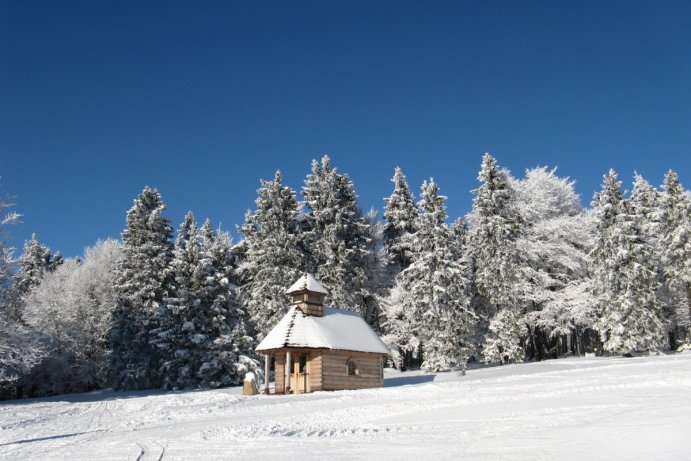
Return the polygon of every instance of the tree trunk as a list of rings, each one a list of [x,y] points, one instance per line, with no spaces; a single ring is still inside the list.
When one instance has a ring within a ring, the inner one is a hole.
[[[527,349],[528,359],[531,360],[535,358],[537,352],[536,351],[536,345],[534,331],[530,326],[529,324],[526,324],[529,334],[529,340]]]

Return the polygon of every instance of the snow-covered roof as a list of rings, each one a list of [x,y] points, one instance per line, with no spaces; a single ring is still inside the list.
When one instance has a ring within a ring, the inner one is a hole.
[[[389,350],[379,337],[358,313],[336,308],[323,308],[325,314],[321,317],[304,315],[300,309],[293,306],[257,347],[256,351],[261,351],[291,347],[320,348],[335,350],[381,353],[388,354]]]
[[[300,277],[291,287],[286,290],[285,294],[289,294],[306,290],[309,291],[325,294],[328,294],[328,291],[324,288],[320,282],[316,280],[312,274],[306,273]]]

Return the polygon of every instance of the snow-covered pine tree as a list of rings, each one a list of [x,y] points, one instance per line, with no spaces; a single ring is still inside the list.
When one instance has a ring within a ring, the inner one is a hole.
[[[19,267],[15,277],[14,285],[20,293],[25,294],[40,284],[44,274],[50,266],[50,251],[46,245],[40,243],[37,239],[36,234],[32,234],[32,238],[24,242],[23,252],[19,260]]]
[[[18,320],[21,318],[25,297],[36,287],[41,283],[45,273],[53,271],[62,264],[63,260],[61,253],[57,252],[53,255],[48,247],[37,240],[36,234],[32,234],[32,238],[25,241],[22,254],[19,259],[17,272],[14,274],[11,288],[8,290],[6,315],[11,319]]]
[[[629,201],[622,200],[623,193],[615,172],[611,170],[604,178],[602,190],[596,194],[594,203],[598,229],[598,237],[594,253],[594,287],[600,309],[600,313],[596,326],[603,341],[603,348],[609,352],[626,354],[638,351],[657,350],[663,345],[665,328],[657,294],[659,286],[654,249],[646,235],[645,229],[649,224],[649,208],[645,202],[646,192],[636,190]],[[637,181],[636,186],[644,187],[643,181]]]
[[[494,346],[483,351],[486,361],[522,360],[523,353],[515,347],[521,339],[513,322],[520,317],[517,294],[519,281],[516,241],[520,235],[521,221],[516,202],[515,192],[511,186],[511,179],[508,172],[498,167],[495,159],[488,153],[483,156],[482,166],[478,176],[481,186],[473,191],[475,196],[471,216],[470,250],[473,258],[474,283],[478,293],[482,298],[482,315],[487,319],[492,319],[487,341],[491,341]],[[502,310],[512,310],[511,314],[507,312],[497,316]],[[494,350],[499,350],[501,354],[490,353]]]
[[[201,386],[215,388],[241,383],[247,371],[252,371],[261,376],[261,366],[256,360],[255,347],[257,343],[250,333],[249,324],[251,320],[239,301],[239,288],[233,281],[233,275],[236,271],[235,259],[231,236],[223,231],[214,232],[208,220],[202,228],[205,253],[210,260],[213,276],[206,279],[203,301],[211,306],[201,327],[212,339],[202,358],[200,367],[197,373],[201,381]]]
[[[160,371],[164,387],[171,389],[194,387],[197,383],[195,371],[198,367],[194,355],[196,346],[192,339],[195,332],[194,319],[201,307],[200,290],[201,280],[208,275],[200,267],[202,248],[201,235],[191,210],[186,215],[177,232],[171,265],[174,286],[169,297],[165,299],[165,303],[160,315],[160,328],[155,332],[157,337],[154,341],[162,356],[162,363]]]
[[[662,194],[639,174],[635,173],[633,187],[630,199],[631,211],[637,218],[643,238],[652,250],[652,257],[655,263],[656,278],[660,282],[664,281],[664,276],[660,250],[661,244],[663,207],[662,206]],[[667,337],[671,340],[670,347],[674,341],[669,337],[676,331],[675,317],[669,290],[660,283],[657,295],[662,308],[662,316],[666,324]]]
[[[157,190],[146,187],[134,201],[134,206],[127,212],[127,226],[122,235],[122,256],[118,264],[116,282],[117,301],[113,315],[110,338],[112,347],[112,359],[115,375],[114,388],[119,389],[146,389],[160,386],[159,364],[160,352],[150,343],[157,338],[151,335],[158,328],[159,312],[170,293],[173,281],[170,265],[172,257],[171,227],[167,218],[162,215],[165,207]]]
[[[248,241],[252,235],[256,233],[258,229],[252,212],[248,209],[245,213],[243,225],[236,225],[236,229],[243,237],[233,248],[235,270],[233,279],[238,286],[245,286],[250,280],[251,271],[245,269],[247,258],[249,242]]]
[[[423,355],[422,368],[428,371],[436,371],[446,369],[453,365],[464,365],[468,357],[468,336],[473,327],[475,316],[469,309],[466,293],[467,280],[463,276],[461,264],[454,256],[452,235],[446,221],[447,217],[445,203],[446,197],[439,195],[437,183],[432,180],[423,183],[420,203],[420,215],[416,223],[417,231],[412,237],[410,265],[398,275],[388,303],[387,327],[389,332],[385,339],[389,340],[392,346]]]
[[[303,190],[304,203],[307,208],[306,222],[308,230],[305,234],[305,246],[310,256],[310,270],[322,282],[329,292],[327,302],[339,307],[360,312],[364,311],[364,303],[366,276],[364,269],[365,259],[368,248],[368,234],[367,223],[359,206],[352,182],[347,174],[340,174],[332,166],[328,156],[323,156],[321,163],[313,160],[311,173],[307,176]]]
[[[369,233],[367,239],[368,240],[366,255],[363,262],[363,269],[366,275],[366,282],[363,288],[363,300],[365,307],[363,314],[364,320],[377,331],[381,331],[382,304],[390,289],[393,284],[389,270],[390,259],[383,245],[385,224],[378,219],[376,210],[372,208],[365,217]]]
[[[262,180],[257,199],[255,212],[246,218],[246,224],[239,229],[244,235],[245,257],[240,270],[242,277],[246,282],[241,288],[245,298],[244,305],[251,319],[259,341],[263,338],[287,311],[288,303],[285,291],[300,275],[305,268],[305,256],[300,245],[298,220],[299,208],[295,191],[282,184],[282,174],[277,170],[273,181]]]
[[[378,252],[382,266],[382,293],[377,298],[382,314],[380,329],[392,351],[394,364],[402,365],[405,357],[401,356],[405,346],[401,341],[409,335],[399,329],[404,328],[401,304],[398,299],[405,295],[405,289],[401,288],[394,289],[396,278],[401,271],[409,266],[412,254],[413,235],[416,231],[416,227],[419,216],[418,208],[405,176],[400,168],[396,167],[392,181],[394,185],[394,189],[390,197],[384,199],[386,203],[384,210],[384,223],[382,231],[382,240],[383,248]],[[411,357],[409,352],[406,357]]]
[[[394,184],[394,189],[390,197],[383,199],[387,202],[384,211],[385,224],[384,231],[384,247],[392,262],[392,279],[399,272],[409,266],[412,255],[411,240],[411,235],[415,233],[419,212],[416,205],[414,197],[408,185],[406,178],[401,169],[397,167],[391,180]]]
[[[674,346],[678,346],[677,342],[689,341],[689,332],[691,328],[691,201],[688,194],[680,182],[677,173],[670,170],[664,178],[661,205],[662,210],[660,239],[659,246],[665,287],[668,293],[669,303],[674,331]]]
[[[517,310],[512,308],[506,308],[498,311],[492,318],[489,324],[487,336],[483,345],[482,355],[486,363],[496,363],[507,364],[513,362],[521,362],[524,355],[524,351],[519,342],[523,328],[523,322]]]
[[[180,227],[176,241],[172,266],[175,278],[174,296],[167,299],[158,335],[158,346],[164,352],[161,370],[165,387],[173,389],[211,388],[240,383],[247,369],[256,367],[253,361],[245,356],[251,346],[244,337],[244,318],[238,316],[233,288],[228,281],[230,241],[225,238],[218,238],[208,219],[201,228],[197,227],[193,214],[189,212]],[[238,330],[243,332],[240,338],[234,338]]]
[[[604,311],[617,302],[617,296],[620,288],[619,273],[619,268],[617,264],[617,257],[619,250],[619,229],[616,224],[620,220],[619,216],[622,212],[624,192],[621,188],[622,183],[618,180],[617,173],[611,168],[603,178],[603,183],[600,191],[595,193],[593,202],[596,231],[595,245],[592,254],[593,270],[592,268],[593,292],[598,308],[600,318],[604,317]],[[596,326],[601,335],[601,341],[606,341],[602,328],[606,331],[611,327],[599,319]]]
[[[457,218],[450,227],[451,237],[451,246],[450,251],[452,252],[454,259],[464,264],[464,259],[466,255],[465,251],[464,251],[467,244],[468,230],[466,224],[461,218]]]
[[[636,173],[634,176],[634,182],[630,201],[634,209],[636,215],[640,217],[643,235],[647,242],[654,248],[658,247],[661,231],[662,209],[662,194],[658,191],[642,176]]]
[[[610,295],[614,302],[604,307],[597,325],[605,341],[603,347],[609,352],[626,354],[638,351],[660,350],[664,343],[666,330],[657,293],[659,286],[654,249],[647,240],[644,232],[646,217],[631,199],[623,202],[614,229],[617,247],[614,261],[618,275]],[[634,198],[640,198],[642,194],[634,194]]]

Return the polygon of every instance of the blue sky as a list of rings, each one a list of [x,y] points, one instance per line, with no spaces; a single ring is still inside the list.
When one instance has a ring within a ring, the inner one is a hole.
[[[629,186],[635,169],[657,186],[668,168],[677,170],[688,189],[691,179],[691,1],[561,1],[416,1],[137,2],[2,1],[0,12],[0,195],[14,195],[24,222],[12,229],[15,246],[36,231],[40,240],[72,257],[100,238],[120,236],[131,201],[146,184],[160,189],[175,228],[189,209],[229,230],[242,221],[245,209],[253,207],[259,178],[271,178],[276,168],[283,171],[286,184],[299,189],[313,159],[328,153],[340,171],[350,173],[364,208],[381,208],[392,187],[390,181],[395,165],[403,168],[416,192],[423,179],[433,176],[447,196],[451,218],[468,212],[482,154],[489,151],[516,174],[536,165],[558,166],[560,174],[577,179],[577,189],[587,204],[605,172],[614,167]]]

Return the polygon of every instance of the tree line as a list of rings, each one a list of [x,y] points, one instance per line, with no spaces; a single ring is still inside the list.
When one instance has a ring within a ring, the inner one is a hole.
[[[305,271],[313,273],[329,291],[327,304],[359,312],[391,348],[391,366],[437,371],[466,366],[466,362],[506,363],[588,353],[626,355],[689,347],[691,320],[691,198],[673,171],[668,172],[659,191],[638,174],[628,196],[614,171],[607,172],[590,208],[583,207],[571,181],[544,167],[528,169],[523,178],[515,178],[488,153],[483,157],[471,213],[450,223],[440,186],[432,179],[424,182],[416,199],[399,167],[394,171],[392,194],[386,199],[382,218],[361,209],[351,179],[333,167],[328,156],[313,162],[300,193],[283,184],[280,172],[271,180],[261,180],[255,205],[238,228],[242,239],[234,245],[229,234],[206,220],[201,226],[190,211],[174,233],[159,192],[148,187],[135,199],[120,240],[99,241],[80,258],[66,259],[31,237],[16,262],[7,243],[7,228],[20,217],[8,201],[0,203],[4,215],[0,233],[0,398],[48,395],[110,387],[117,389],[174,389],[213,388],[239,384],[247,371],[260,371],[254,348],[289,308],[283,291]]]

